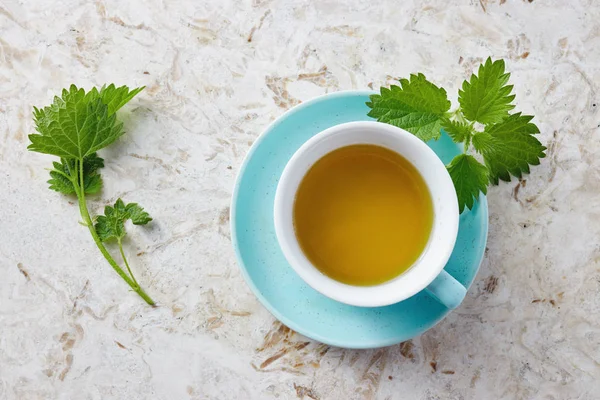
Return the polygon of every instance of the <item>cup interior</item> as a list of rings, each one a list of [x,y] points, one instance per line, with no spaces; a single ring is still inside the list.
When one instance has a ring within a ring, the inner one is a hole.
[[[458,230],[458,207],[455,189],[445,166],[437,156],[427,145],[410,133],[391,125],[368,121],[362,121],[337,125],[316,135],[306,142],[292,157],[284,169],[277,188],[274,207],[274,217],[276,234],[283,253],[292,267],[304,281],[316,290],[333,299],[350,305],[371,307],[389,305],[403,300],[423,290],[441,271],[450,257],[455,243]],[[388,281],[375,286],[356,286],[338,282],[319,271],[304,254],[296,238],[293,219],[293,210],[296,193],[302,180],[310,168],[321,158],[334,150],[356,144],[368,144],[382,146],[398,153],[410,162],[421,175],[429,190],[433,206],[433,225],[428,242],[420,257],[407,271]]]

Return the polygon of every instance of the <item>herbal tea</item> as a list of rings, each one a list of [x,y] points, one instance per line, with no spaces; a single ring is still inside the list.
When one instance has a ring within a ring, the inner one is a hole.
[[[294,205],[294,223],[296,236],[305,255],[321,272],[338,281],[348,284],[365,286],[379,284],[394,278],[408,269],[419,257],[428,242],[433,220],[433,208],[430,193],[423,179],[414,166],[400,155],[388,149],[373,145],[350,145],[336,150],[326,155],[314,164],[300,183]]]

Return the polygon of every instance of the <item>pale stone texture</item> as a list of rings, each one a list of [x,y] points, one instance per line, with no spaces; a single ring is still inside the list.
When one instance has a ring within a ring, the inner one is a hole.
[[[597,0],[255,1],[136,0],[56,1],[0,1],[0,381],[0,399],[579,399],[600,399],[600,164],[599,160],[600,4]],[[463,305],[435,329],[403,345],[371,351],[352,351],[326,347],[286,330],[259,304],[241,277],[231,247],[228,216],[234,178],[248,148],[266,126],[289,107],[314,96],[339,90],[373,88],[418,71],[447,89],[456,105],[456,91],[475,65],[489,56],[507,59],[520,110],[534,114],[549,155],[521,185],[515,181],[490,189],[490,235],[484,263]],[[79,222],[77,207],[71,200],[46,189],[47,170],[52,158],[26,151],[32,106],[49,104],[53,95],[73,82],[88,88],[108,82],[148,88],[121,113],[128,135],[100,154],[106,159],[104,191],[89,202],[94,214],[119,197],[143,204],[155,219],[147,228],[131,227],[126,249],[140,281],[161,307],[146,306],[108,266]]]

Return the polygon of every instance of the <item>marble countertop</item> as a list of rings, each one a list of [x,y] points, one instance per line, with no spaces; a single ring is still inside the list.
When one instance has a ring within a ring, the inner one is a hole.
[[[581,399],[597,399],[600,394],[600,117],[600,3],[595,0],[495,0],[315,1],[71,0],[35,1],[1,0],[0,5],[0,313],[0,399]],[[302,337],[278,323],[254,297],[240,275],[231,246],[228,216],[234,178],[247,150],[266,125],[290,107],[317,95],[345,89],[374,88],[418,71],[447,89],[455,102],[459,84],[487,56],[506,59],[520,110],[534,114],[549,156],[522,181],[499,185],[489,191],[490,231],[485,261],[463,305],[427,334],[390,348],[362,351],[331,348]],[[148,88],[121,113],[128,134],[118,144],[103,151],[105,185],[102,195],[89,201],[93,213],[118,197],[142,203],[155,218],[149,229],[131,229],[127,249],[142,286],[161,304],[157,309],[145,305],[108,266],[81,225],[74,202],[47,189],[47,170],[52,157],[26,151],[27,135],[32,132],[31,107],[47,105],[60,89],[74,83],[88,88],[110,82]]]

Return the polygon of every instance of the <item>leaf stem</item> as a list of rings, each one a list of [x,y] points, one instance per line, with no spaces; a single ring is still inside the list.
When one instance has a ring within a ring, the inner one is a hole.
[[[121,238],[118,239],[118,244],[120,252],[120,253],[128,271],[134,283],[139,286],[139,285],[134,276],[131,270],[126,257],[123,249],[122,242]]]
[[[71,181],[72,181],[72,177],[69,176],[63,172],[53,168],[54,169],[50,169],[51,172],[55,172],[63,176],[67,179]]]
[[[75,170],[77,170],[77,162],[79,162],[79,175],[80,179],[77,183],[77,175],[76,173],[72,180],[78,200],[80,212],[84,222],[88,228],[97,247],[111,266],[124,281],[141,297],[150,305],[155,306],[155,302],[150,298],[133,278],[133,274],[130,278],[116,262],[110,254],[100,239],[93,225],[85,200],[85,192],[83,186],[83,159],[75,160]],[[129,267],[126,261],[125,262],[129,270]]]
[[[464,116],[460,108],[459,108],[454,112],[454,116],[456,120],[462,123],[467,124],[468,122]]]
[[[468,135],[465,140],[463,152],[465,153],[463,154],[468,154],[468,150],[469,152],[472,137],[472,133],[471,135]]]
[[[463,124],[468,124],[470,128],[470,134],[467,135],[464,142],[463,149],[463,153],[467,155],[470,148],[471,141],[473,134],[473,123],[468,121],[464,116],[460,107],[459,106],[452,114],[453,118],[457,121]]]

